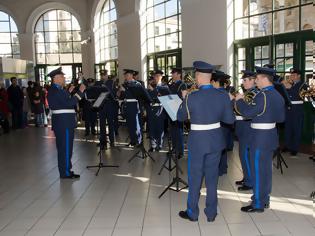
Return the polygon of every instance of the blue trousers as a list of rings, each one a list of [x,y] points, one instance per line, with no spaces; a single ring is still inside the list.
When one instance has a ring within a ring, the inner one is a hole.
[[[113,104],[106,103],[103,109],[99,112],[100,124],[100,143],[103,144],[105,143],[106,139],[106,123],[108,124],[108,128],[109,134],[108,134],[110,142],[110,143],[114,143],[115,139],[115,135],[114,116],[114,109]]]
[[[219,164],[221,155],[221,151],[217,152],[209,153],[203,153],[201,149],[193,151],[189,150],[188,157],[188,180],[189,188],[187,204],[187,211],[189,216],[193,219],[197,219],[199,215],[199,209],[198,204],[200,196],[200,192],[204,176],[207,190],[206,202],[206,206],[204,210],[205,213],[208,218],[213,218],[217,213],[217,202],[218,204],[217,195],[217,189]]]
[[[70,171],[72,167],[71,159],[72,157],[73,147],[74,133],[74,129],[63,129],[61,130],[54,130],[55,135],[56,139],[56,143],[58,155],[58,167],[60,175],[60,177],[64,177],[72,175]]]
[[[126,121],[129,133],[130,139],[132,144],[138,144],[142,142],[141,128],[140,125],[139,114],[138,116],[139,110],[137,104],[138,103],[133,102],[131,103],[127,103],[126,108]]]
[[[270,195],[272,188],[272,162],[273,154],[274,150],[270,150],[255,148],[251,148],[250,153],[251,158],[250,159],[252,175],[253,190],[252,203],[253,207],[259,209],[263,209],[265,204],[268,204],[270,201]]]
[[[159,107],[157,108],[151,108],[149,113],[148,114],[148,119],[150,127],[149,130],[150,139],[152,148],[158,148],[156,147],[162,148],[163,143],[164,129],[164,124],[165,116],[162,110],[162,114],[159,114],[161,108]]]
[[[291,112],[289,116],[287,112],[287,116],[288,115],[286,118],[285,125],[285,146],[291,151],[298,152],[299,147],[301,139],[303,126],[303,122],[304,118],[303,114],[292,114]]]
[[[239,138],[239,155],[243,173],[244,181],[244,185],[249,186],[247,187],[252,187],[252,179],[251,166],[250,159],[249,146],[245,143],[243,142],[241,138]]]

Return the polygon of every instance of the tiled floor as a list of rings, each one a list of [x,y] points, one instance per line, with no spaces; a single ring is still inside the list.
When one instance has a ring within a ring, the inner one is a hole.
[[[205,235],[209,236],[234,235],[287,235],[308,236],[315,235],[315,221],[313,217],[313,206],[309,196],[310,192],[315,189],[315,165],[302,155],[296,158],[285,156],[289,166],[283,176],[274,168],[271,208],[262,214],[249,214],[240,212],[240,207],[247,204],[250,198],[250,192],[242,193],[237,191],[233,181],[241,178],[240,164],[237,155],[237,142],[233,153],[229,153],[229,166],[228,175],[220,178],[218,190],[219,200],[219,214],[214,223],[207,223],[205,216],[201,214],[197,223],[193,223],[180,219],[177,214],[181,210],[185,209],[187,190],[178,193],[169,191],[160,200],[158,196],[172,179],[168,172],[164,170],[161,175],[157,175],[165,154],[154,154],[155,161],[137,159],[128,164],[128,159],[132,154],[132,150],[107,150],[105,156],[106,163],[120,164],[120,168],[107,168],[101,170],[99,176],[94,175],[95,171],[86,169],[86,165],[97,163],[97,151],[95,143],[87,141],[81,138],[83,133],[79,131],[76,138],[73,158],[74,170],[82,175],[79,181],[65,180],[60,181],[58,176],[56,152],[53,133],[47,129],[27,128],[29,129],[16,131],[6,136],[0,136],[0,235],[18,236],[23,235],[41,236],[52,235],[84,235],[95,236],[102,235],[125,236],[142,235],[158,236],[177,235],[184,236]],[[205,197],[205,189],[203,189],[199,207],[203,209]],[[186,173],[186,159],[182,159],[180,163]],[[186,179],[186,174],[182,178]],[[120,140],[125,141],[124,137]]]

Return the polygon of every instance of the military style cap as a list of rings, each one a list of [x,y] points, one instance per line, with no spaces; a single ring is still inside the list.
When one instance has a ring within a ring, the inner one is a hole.
[[[180,68],[172,68],[171,72],[172,74],[175,73],[182,74],[182,69]]]
[[[252,77],[256,76],[256,73],[248,70],[243,70],[241,71],[242,75],[241,79],[242,77],[242,79],[250,77]]]
[[[155,76],[157,74],[164,75],[164,72],[161,70],[155,70],[154,73]]]
[[[214,68],[215,70],[214,66],[208,63],[201,61],[195,61],[193,64],[193,66],[196,72],[197,71],[203,73],[210,73],[208,74],[214,73]]]
[[[231,76],[224,73],[224,72],[217,70],[215,70],[213,74],[212,79],[217,80],[223,79],[228,80]]]
[[[62,71],[62,67],[60,67],[52,71],[48,74],[46,75],[52,78],[54,78],[54,76],[59,75],[65,75]]]
[[[271,76],[275,76],[276,74],[276,70],[272,69],[273,68],[263,67],[257,67],[256,65],[255,70],[256,68],[256,74],[263,74]]]
[[[100,74],[103,75],[107,75],[108,73],[108,72],[105,68],[104,70],[100,70]]]
[[[135,71],[131,69],[124,69],[124,74],[129,74],[127,73],[134,75],[134,73]]]
[[[263,65],[263,67],[274,69],[275,69],[275,65],[270,63],[268,64]]]
[[[290,71],[291,74],[296,73],[297,74],[301,74],[301,71],[299,69],[295,68],[291,68]]]
[[[139,75],[139,71],[134,71],[133,74],[133,76],[135,76]]]

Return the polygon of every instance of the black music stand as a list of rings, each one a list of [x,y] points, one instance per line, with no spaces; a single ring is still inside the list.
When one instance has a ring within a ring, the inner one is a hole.
[[[138,150],[137,151],[128,161],[129,164],[133,159],[134,159],[138,157],[138,158],[145,159],[150,158],[154,163],[155,161],[154,159],[146,149],[144,146],[144,141],[143,130],[139,129],[141,130],[142,139],[141,143],[134,147]]]
[[[183,180],[179,175],[179,171],[181,171],[178,164],[178,158],[179,154],[178,154],[175,149],[175,157],[173,157],[173,152],[171,152],[171,155],[169,160],[168,158],[165,163],[167,162],[167,160],[171,161],[171,159],[173,159],[175,163],[175,176],[174,176],[172,181],[164,190],[159,196],[160,199],[168,190],[176,191],[174,192],[179,192],[184,189],[188,188],[188,183]],[[181,103],[181,99],[177,96],[177,97],[173,95],[172,96],[168,95],[166,96],[160,97],[159,99],[166,111],[173,121],[176,121],[176,117],[174,117],[174,114],[177,114],[177,111],[179,107],[180,106],[176,107],[170,106],[170,103],[174,105],[174,100],[177,100],[177,103]],[[180,183],[184,185],[184,187],[179,187]]]
[[[103,152],[102,145],[100,145],[99,148],[98,157],[99,155],[99,163],[96,165],[87,166],[86,168],[88,169],[93,168],[98,168],[98,169],[95,175],[98,176],[99,172],[101,168],[119,168],[119,166],[117,165],[104,165],[102,161],[103,156]],[[93,108],[97,110],[98,110],[103,106],[105,101],[108,97],[109,96],[109,92],[102,92],[97,99],[93,105]]]
[[[287,169],[288,167],[288,166],[281,153],[280,147],[278,147],[274,153],[273,158],[274,159],[276,159],[276,163],[275,167],[278,169],[280,169],[281,173],[282,175],[283,173],[283,169],[282,164],[284,164]]]

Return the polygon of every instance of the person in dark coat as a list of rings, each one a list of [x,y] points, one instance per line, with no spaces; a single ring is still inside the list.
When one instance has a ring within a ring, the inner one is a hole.
[[[11,84],[8,89],[7,91],[8,93],[8,97],[11,111],[12,117],[12,128],[14,129],[18,129],[22,128],[23,112],[23,102],[24,98],[23,93],[21,89],[17,84],[17,78],[15,77],[11,77]]]

